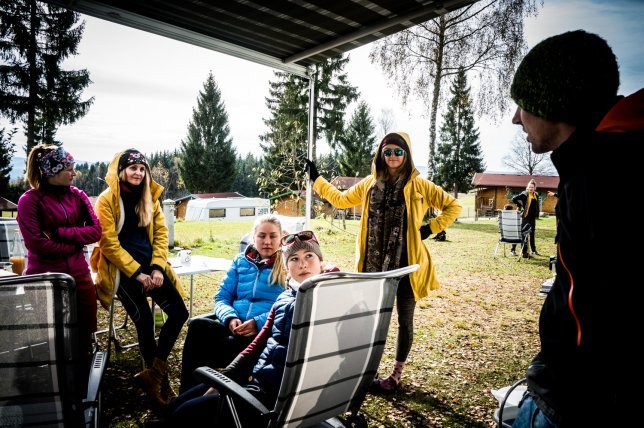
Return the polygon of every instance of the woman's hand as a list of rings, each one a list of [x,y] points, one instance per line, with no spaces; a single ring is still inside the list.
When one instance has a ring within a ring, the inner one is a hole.
[[[164,278],[162,273],[161,271],[154,269],[156,270],[153,270],[150,277],[151,279],[152,288],[156,288],[160,287],[163,283]]]
[[[151,283],[151,279],[150,276],[144,273],[139,273],[141,274],[137,275],[136,280],[143,284],[144,290],[145,288],[146,292]]]
[[[235,332],[236,328],[240,326],[242,323],[242,321],[238,318],[234,318],[229,321],[228,326],[231,333],[235,334]]]
[[[247,337],[255,335],[258,333],[257,325],[254,319],[250,319],[240,325],[235,329],[234,328],[233,333],[238,335]]]

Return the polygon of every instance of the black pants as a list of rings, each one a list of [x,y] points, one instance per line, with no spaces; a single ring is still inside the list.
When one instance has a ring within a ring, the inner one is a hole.
[[[195,369],[202,366],[206,366],[218,369],[226,367],[238,354],[248,346],[255,336],[249,337],[233,335],[229,329],[218,320],[213,317],[205,317],[195,318],[190,321],[183,349],[180,392],[184,392],[197,385],[192,374]]]
[[[406,276],[401,279],[397,290],[396,305],[398,316],[398,332],[396,352],[396,361],[405,362],[411,349],[413,342],[413,320],[416,303],[413,291],[410,282],[409,276]]]
[[[174,345],[183,325],[188,318],[188,312],[181,296],[175,287],[164,273],[164,280],[162,286],[146,292],[168,317],[160,332],[157,345],[154,335],[154,319],[143,288],[143,284],[135,279],[128,278],[121,274],[121,281],[117,294],[128,314],[136,326],[140,352],[145,362],[146,366],[150,367],[155,357],[166,361]]]
[[[535,239],[536,219],[525,219],[525,217],[522,221],[522,231],[526,225],[530,225],[531,229],[529,236],[530,247],[533,253],[537,252]],[[523,254],[528,254],[528,249],[527,245],[523,247]],[[516,251],[516,244],[512,244],[511,251]]]
[[[203,395],[209,388],[203,384],[198,385],[181,394],[170,402],[167,411],[169,415],[164,426],[173,427],[181,426],[186,427],[235,427],[226,403],[221,403],[219,394]],[[255,410],[241,401],[236,401],[236,408],[243,426],[253,427],[266,426],[267,421],[259,416]],[[245,386],[246,390],[261,402],[269,409],[274,409],[276,397],[269,395],[256,382]],[[223,405],[222,414],[218,414],[219,405]]]

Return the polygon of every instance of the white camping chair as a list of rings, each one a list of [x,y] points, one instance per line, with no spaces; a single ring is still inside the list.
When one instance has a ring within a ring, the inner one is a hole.
[[[297,293],[285,368],[275,408],[269,410],[243,388],[222,374],[210,368],[202,367],[195,372],[199,380],[218,389],[222,397],[222,402],[227,403],[236,423],[240,427],[234,402],[241,400],[265,417],[267,427],[340,427],[345,426],[339,416],[350,410],[350,426],[367,426],[365,419],[358,412],[368,389],[376,373],[382,356],[389,327],[395,295],[400,278],[417,270],[419,266],[413,265],[392,271],[379,273],[353,273],[337,272],[318,275],[305,281]]]
[[[506,252],[505,245],[510,244],[520,245],[517,262],[521,259],[523,248],[528,244],[529,230],[522,230],[521,225],[522,221],[520,212],[515,210],[501,210],[499,217],[499,229],[500,235],[494,254],[494,258],[496,258],[498,249],[501,244],[503,244],[503,255],[506,256]]]

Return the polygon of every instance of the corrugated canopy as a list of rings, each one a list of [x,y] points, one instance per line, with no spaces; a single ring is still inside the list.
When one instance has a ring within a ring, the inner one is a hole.
[[[280,0],[258,1],[236,0],[43,0],[89,15],[207,48],[304,76],[308,66],[358,47],[477,1],[473,0],[451,0],[437,1],[415,0]]]

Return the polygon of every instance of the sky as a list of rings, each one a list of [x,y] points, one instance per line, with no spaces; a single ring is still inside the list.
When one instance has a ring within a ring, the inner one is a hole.
[[[67,60],[64,67],[68,69],[87,68],[93,82],[85,91],[85,98],[96,97],[88,115],[73,124],[60,127],[57,136],[78,161],[109,161],[117,151],[132,147],[147,153],[178,148],[185,135],[198,95],[211,70],[221,91],[228,115],[233,143],[239,154],[261,154],[258,136],[266,131],[263,120],[269,117],[265,102],[274,69],[191,45],[83,15],[86,25],[78,55]],[[528,18],[525,24],[527,42],[530,47],[547,37],[567,31],[581,29],[599,34],[606,39],[618,58],[621,76],[620,94],[631,94],[644,85],[644,0],[545,0],[537,18]],[[411,99],[405,107],[378,67],[370,63],[368,56],[371,46],[367,45],[349,52],[350,62],[346,69],[351,83],[357,87],[370,108],[376,123],[382,109],[393,109],[396,129],[408,132],[411,138],[415,163],[424,167],[428,156],[429,121],[426,109],[421,103]],[[501,162],[520,127],[510,124],[511,112],[495,122],[484,116],[476,118],[487,171],[509,171]],[[18,148],[15,156],[24,157],[24,139],[21,128],[14,138]]]

